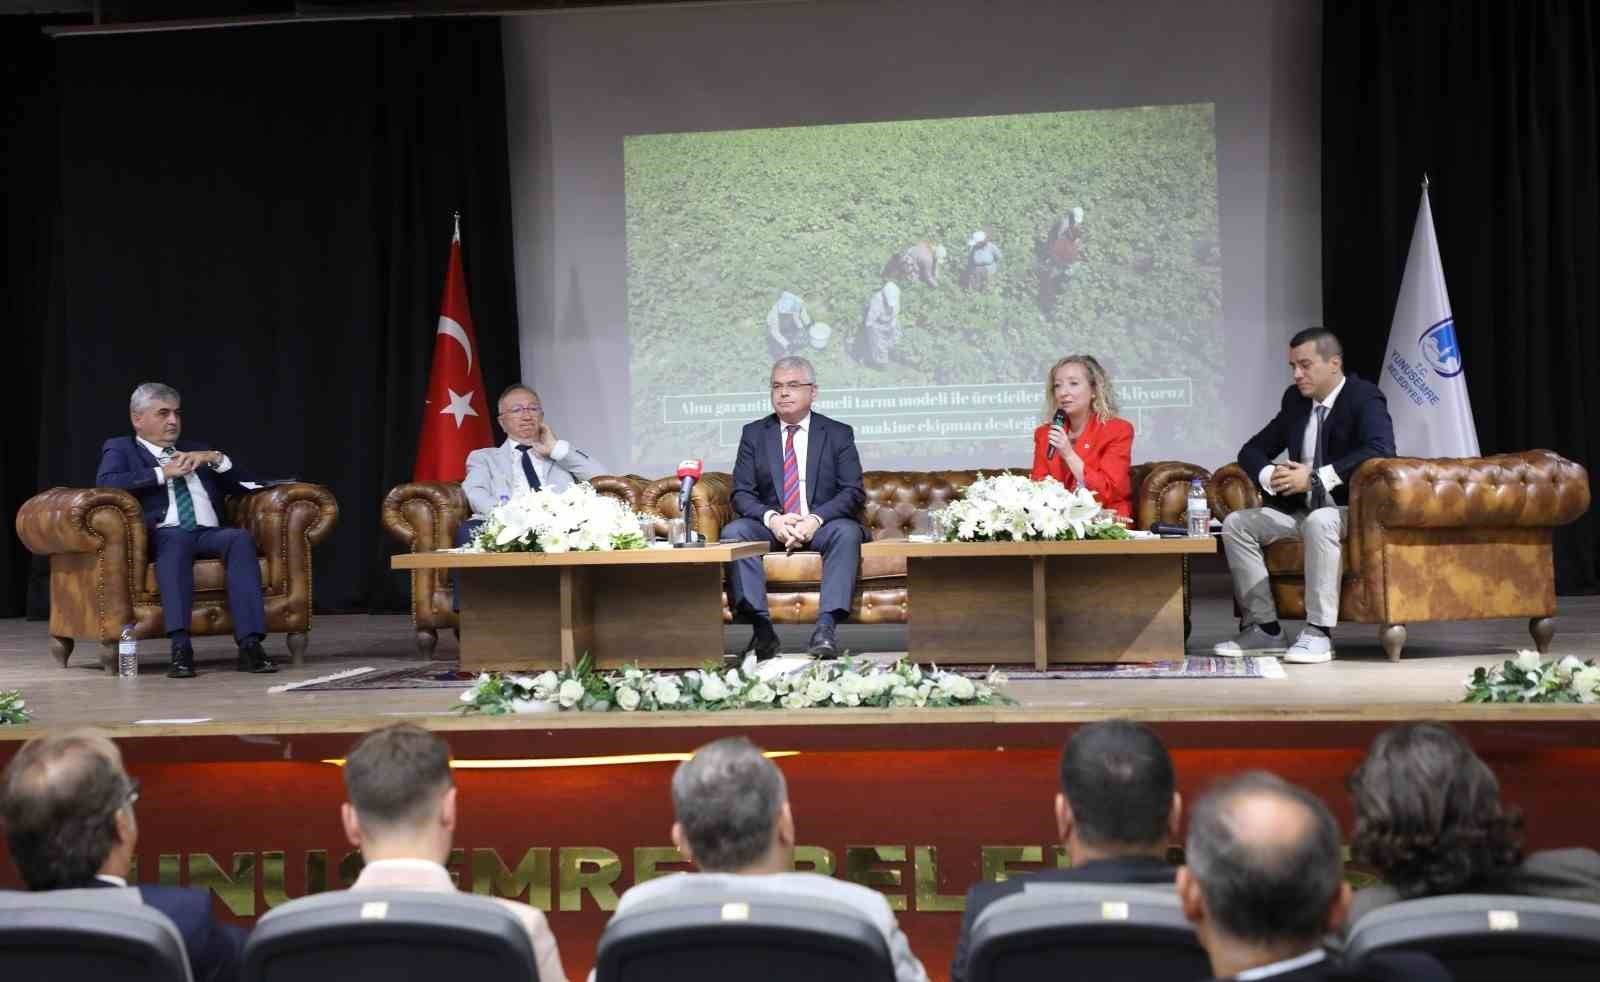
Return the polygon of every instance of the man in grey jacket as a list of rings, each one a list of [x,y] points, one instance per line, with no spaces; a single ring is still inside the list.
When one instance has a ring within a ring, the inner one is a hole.
[[[764,897],[822,902],[854,913],[883,933],[898,982],[927,982],[927,972],[911,950],[883,894],[858,884],[814,873],[794,871],[795,825],[782,773],[746,737],[724,738],[701,748],[675,771],[671,788],[676,820],[670,834],[679,852],[702,870],[696,873],[678,873],[646,881],[628,890],[620,899],[613,918],[622,919],[643,911],[700,899],[735,896],[752,902]]]

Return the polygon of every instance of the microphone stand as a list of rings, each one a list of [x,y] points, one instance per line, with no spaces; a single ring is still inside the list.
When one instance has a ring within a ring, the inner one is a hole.
[[[684,524],[684,542],[673,542],[674,548],[693,548],[704,547],[707,543],[702,539],[697,539],[693,521],[693,512],[694,508],[691,494],[682,498],[680,502],[680,511]]]

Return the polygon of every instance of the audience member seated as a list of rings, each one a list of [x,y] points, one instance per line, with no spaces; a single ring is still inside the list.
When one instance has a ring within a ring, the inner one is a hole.
[[[453,893],[457,890],[444,864],[451,850],[457,819],[457,792],[451,775],[449,747],[440,737],[412,724],[397,724],[368,733],[350,753],[343,773],[349,800],[340,807],[346,838],[361,851],[366,864],[351,889],[415,890]],[[496,897],[520,918],[528,932],[536,960],[539,982],[566,982],[557,943],[542,912],[535,907]]]
[[[29,891],[87,888],[129,888],[139,901],[169,917],[182,937],[194,982],[231,982],[239,977],[244,934],[238,927],[213,921],[208,891],[180,887],[141,885],[130,888],[127,880],[138,841],[138,826],[133,807],[138,798],[139,783],[126,774],[118,747],[97,730],[75,730],[29,740],[7,766],[0,788],[0,807],[10,856]]]
[[[1353,858],[1376,867],[1386,882],[1357,892],[1349,913],[1347,927],[1369,910],[1402,900],[1456,893],[1520,894],[1600,903],[1600,853],[1588,848],[1568,848],[1522,854],[1522,822],[1519,810],[1501,804],[1496,776],[1456,732],[1441,723],[1407,723],[1388,728],[1375,739],[1365,759],[1349,779],[1356,821],[1351,844]]]
[[[1022,891],[1027,883],[1056,882],[1134,884],[1173,884],[1176,870],[1165,858],[1169,840],[1177,838],[1182,800],[1175,788],[1174,770],[1168,752],[1155,733],[1143,724],[1127,720],[1109,720],[1080,727],[1063,749],[1060,765],[1061,791],[1055,796],[1054,809],[1060,839],[1072,864],[1070,868],[1046,870],[997,882],[979,882],[969,889],[959,937],[950,973],[951,982],[965,982],[973,927],[984,908],[1002,898]]]
[[[675,818],[670,837],[681,854],[701,870],[696,873],[676,873],[634,886],[621,897],[613,918],[627,918],[633,909],[655,902],[720,897],[732,892],[751,897],[768,895],[821,901],[857,912],[885,935],[898,982],[926,982],[927,974],[911,948],[883,894],[858,884],[814,873],[794,871],[795,824],[782,773],[747,738],[724,738],[702,748],[676,769],[671,787]]]
[[[1186,847],[1187,865],[1176,874],[1180,902],[1208,954],[1216,977],[1249,980],[1270,977],[1281,982],[1320,980],[1446,980],[1450,977],[1432,956],[1412,953],[1375,955],[1355,965],[1342,964],[1321,947],[1323,937],[1342,923],[1352,895],[1343,875],[1338,826],[1324,804],[1313,795],[1270,774],[1255,772],[1236,777],[1204,796],[1192,811]]]

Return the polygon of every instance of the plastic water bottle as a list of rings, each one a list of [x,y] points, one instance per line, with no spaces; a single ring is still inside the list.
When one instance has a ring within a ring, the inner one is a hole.
[[[1209,506],[1203,481],[1197,478],[1191,481],[1187,498],[1187,525],[1188,535],[1192,537],[1208,536],[1210,532],[1210,517]]]
[[[139,671],[137,644],[135,636],[135,626],[132,622],[124,625],[118,643],[118,678],[137,678]]]

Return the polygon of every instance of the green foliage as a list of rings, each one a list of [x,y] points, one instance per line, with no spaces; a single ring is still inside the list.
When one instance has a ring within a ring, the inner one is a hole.
[[[1504,661],[1501,666],[1477,667],[1465,683],[1467,692],[1462,701],[1472,703],[1591,703],[1600,701],[1600,669],[1592,659],[1582,661],[1572,656],[1546,662],[1534,651],[1518,651],[1516,658]]]
[[[1160,433],[1165,444],[1207,439],[1208,409],[1220,407],[1223,354],[1213,109],[1203,105],[651,136],[625,142],[634,461],[660,443],[714,449],[729,438],[713,425],[666,424],[661,410],[664,395],[760,391],[769,362],[765,315],[783,289],[803,297],[813,318],[834,328],[828,348],[809,352],[827,388],[1040,381],[1050,362],[1069,352],[1093,352],[1120,378],[1193,378],[1194,407],[1142,413],[1141,439]],[[870,368],[853,354],[865,309],[889,257],[924,238],[947,246],[937,289],[916,281],[901,284],[902,339],[887,369]],[[1041,248],[1054,222],[1071,207],[1083,207],[1083,260],[1048,309],[1041,309]],[[969,233],[982,228],[1005,253],[987,293],[968,292],[960,284]],[[961,445],[951,441],[924,451],[939,453]]]
[[[20,725],[31,721],[32,717],[26,709],[26,704],[19,691],[14,690],[0,691],[0,725]]]

